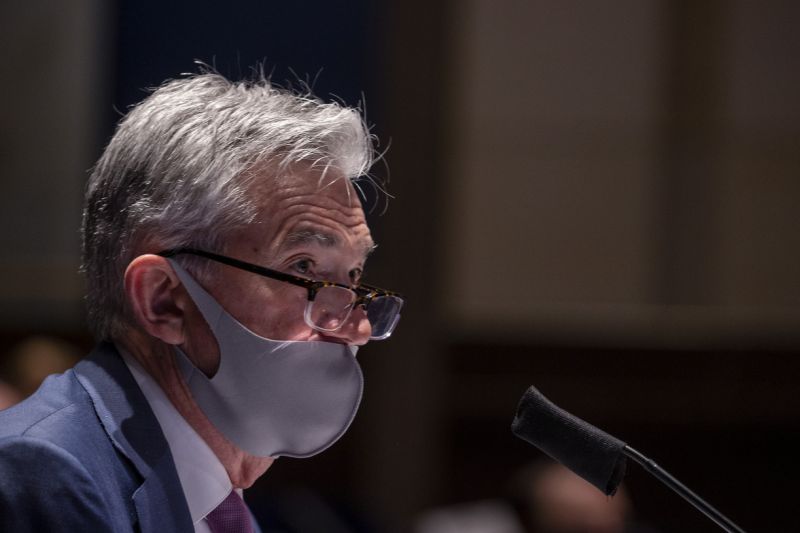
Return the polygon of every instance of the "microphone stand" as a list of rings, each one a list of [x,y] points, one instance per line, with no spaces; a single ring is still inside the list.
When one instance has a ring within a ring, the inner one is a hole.
[[[651,459],[645,456],[636,450],[625,444],[622,450],[625,456],[631,459],[639,464],[655,477],[687,501],[726,531],[730,533],[746,533],[742,529],[679,481]]]

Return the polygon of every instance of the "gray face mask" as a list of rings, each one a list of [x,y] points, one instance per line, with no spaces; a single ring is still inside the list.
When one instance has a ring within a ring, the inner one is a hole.
[[[208,418],[230,441],[251,454],[263,457],[309,457],[325,450],[343,435],[355,416],[363,392],[363,376],[355,355],[357,347],[325,342],[275,341],[257,335],[236,320],[179,265],[171,259],[171,265],[211,328],[219,346],[220,364],[216,374],[210,379],[192,363],[180,349],[176,349],[178,365],[195,400]]]

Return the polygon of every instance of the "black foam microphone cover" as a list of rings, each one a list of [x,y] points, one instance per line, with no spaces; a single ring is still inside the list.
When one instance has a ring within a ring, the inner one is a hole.
[[[512,430],[515,435],[533,445],[595,486],[607,495],[613,495],[624,475],[626,467],[626,458],[623,452],[626,444],[586,422],[557,407],[533,386],[528,389],[520,400],[515,418],[512,424]]]

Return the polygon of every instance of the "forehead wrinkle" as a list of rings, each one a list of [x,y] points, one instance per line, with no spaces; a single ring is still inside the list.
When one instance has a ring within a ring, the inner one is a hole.
[[[366,221],[360,206],[343,206],[335,202],[320,201],[318,197],[312,195],[303,197],[295,197],[293,202],[286,201],[276,202],[271,208],[279,213],[278,220],[272,220],[277,223],[276,233],[288,235],[295,232],[293,226],[297,227],[299,231],[305,230],[304,225],[327,225],[340,226],[349,230],[363,226],[367,230]]]
[[[363,216],[360,212],[346,213],[341,211],[328,209],[320,210],[310,210],[305,206],[291,206],[283,209],[283,216],[274,232],[283,242],[287,242],[289,236],[295,234],[301,240],[307,240],[315,233],[323,234],[337,241],[333,244],[338,244],[340,240],[350,234],[356,237],[361,237],[361,233],[369,235],[369,230]],[[332,228],[327,232],[325,228]],[[312,235],[302,235],[308,233]]]
[[[293,176],[282,180],[279,187],[275,180],[262,192],[264,199],[260,206],[259,222],[263,223],[269,235],[264,243],[266,250],[271,250],[268,255],[289,253],[292,249],[308,245],[330,248],[335,247],[351,249],[365,259],[374,245],[360,203],[339,186],[322,186],[301,176]]]
[[[327,248],[341,247],[348,243],[354,243],[365,261],[376,245],[362,216],[344,216],[345,220],[336,220],[337,217],[326,216],[320,213],[314,213],[304,209],[297,209],[297,213],[293,213],[285,218],[275,234],[274,246],[285,251],[306,245],[317,245]],[[343,225],[346,230],[340,235],[340,231],[327,231],[323,228],[319,229],[314,226],[323,225],[332,220]],[[353,233],[346,231],[362,226],[364,230]],[[292,209],[286,210],[291,213]],[[342,215],[341,211],[336,214]]]
[[[313,194],[305,195],[287,195],[283,197],[274,198],[267,207],[269,211],[283,213],[280,228],[290,224],[296,217],[306,215],[315,216],[321,219],[327,219],[348,227],[366,223],[361,205],[345,205],[332,199]]]

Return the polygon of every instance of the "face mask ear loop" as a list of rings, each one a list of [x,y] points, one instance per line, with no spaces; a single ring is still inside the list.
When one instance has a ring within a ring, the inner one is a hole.
[[[216,321],[210,314],[211,309],[219,316],[223,311],[221,306],[176,260],[168,257],[168,261],[189,295],[200,311],[205,321],[213,332]]]

